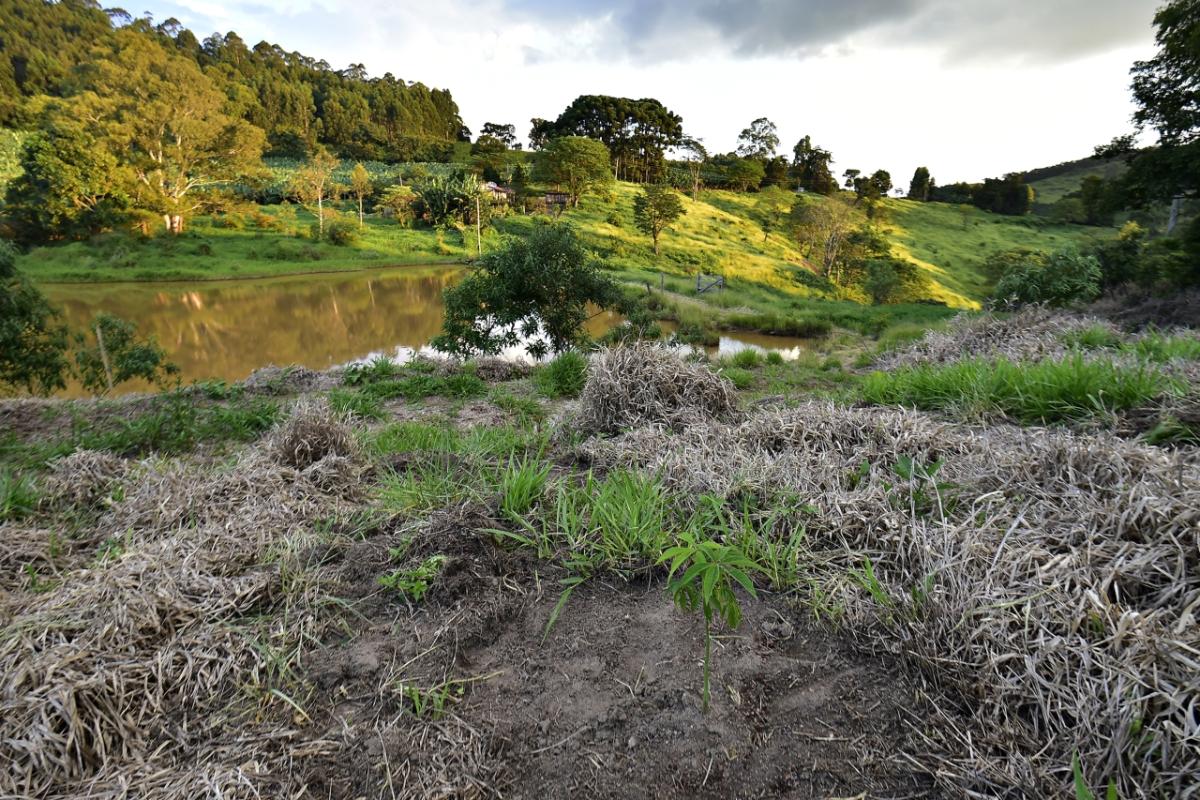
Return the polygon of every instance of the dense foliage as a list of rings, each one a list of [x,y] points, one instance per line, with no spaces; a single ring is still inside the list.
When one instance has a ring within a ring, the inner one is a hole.
[[[617,178],[647,182],[662,180],[666,175],[665,152],[683,141],[682,118],[654,99],[634,99],[597,95],[583,95],[575,99],[552,124],[536,120],[530,138],[542,142],[565,136],[587,137],[601,142],[607,147],[612,163],[612,171]]]
[[[669,186],[649,185],[634,199],[634,217],[639,230],[652,237],[655,255],[660,254],[659,239],[662,232],[685,213],[682,202],[677,192]]]
[[[534,358],[567,350],[581,342],[589,304],[601,308],[615,307],[622,300],[618,286],[601,272],[598,264],[570,227],[562,224],[536,225],[526,239],[510,239],[502,249],[485,255],[467,278],[445,292],[445,316],[442,333],[433,342],[435,349],[462,355],[493,354],[509,347],[521,346]]]
[[[1040,257],[1018,260],[1011,264],[996,286],[995,295],[1000,303],[1011,306],[1030,304],[1042,304],[1053,307],[1060,307],[1079,302],[1094,300],[1100,293],[1102,275],[1099,262],[1094,256],[1082,254],[1075,250],[1065,249],[1048,255],[1044,259]]]
[[[60,97],[70,92],[77,69],[94,61],[93,47],[109,47],[120,32],[137,36],[183,58],[204,74],[224,96],[227,112],[266,132],[269,152],[300,157],[321,142],[346,158],[387,160],[447,160],[453,144],[464,132],[459,112],[449,92],[407,82],[390,74],[370,79],[361,63],[337,71],[327,63],[264,41],[250,48],[236,33],[214,34],[201,41],[173,18],[156,25],[150,18],[133,19],[118,9],[103,10],[92,0],[1,0],[0,9],[0,125],[25,128],[36,119],[36,96]]]

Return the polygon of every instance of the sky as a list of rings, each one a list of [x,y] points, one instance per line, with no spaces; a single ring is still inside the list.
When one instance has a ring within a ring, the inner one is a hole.
[[[514,124],[523,140],[533,117],[555,118],[578,94],[654,97],[683,117],[685,132],[702,139],[711,153],[733,150],[740,131],[756,118],[766,117],[776,123],[785,155],[804,134],[834,155],[834,169],[889,170],[897,184],[906,183],[916,166],[927,165],[939,183],[970,180],[1086,157],[1094,146],[1132,130],[1129,67],[1154,53],[1152,18],[1160,0],[592,0],[360,0],[351,4],[326,0],[173,0],[150,3],[145,10],[158,22],[174,16],[202,38],[213,32],[236,31],[251,46],[262,39],[328,62],[337,69],[361,62],[372,76],[386,73],[451,91],[469,128],[477,132],[485,121]]]

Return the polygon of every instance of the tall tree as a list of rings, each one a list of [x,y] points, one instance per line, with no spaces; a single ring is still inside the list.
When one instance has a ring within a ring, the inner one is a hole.
[[[64,113],[93,127],[104,145],[132,174],[135,182],[130,192],[136,205],[161,215],[168,232],[182,233],[185,218],[203,205],[208,191],[260,173],[264,138],[263,130],[223,112],[227,98],[191,60],[167,53],[160,45],[134,31],[119,31],[79,76],[79,91],[64,104]]]
[[[641,193],[634,199],[634,217],[639,230],[651,236],[655,255],[660,255],[659,235],[684,214],[685,210],[677,192],[669,186],[659,185],[649,185],[644,187]]]
[[[554,123],[552,136],[581,136],[595,139],[605,144],[610,154],[614,177],[652,182],[662,178],[665,173],[664,151],[679,144],[683,137],[682,119],[656,100],[648,98],[637,100],[599,95],[584,95],[575,99]]]
[[[480,137],[490,137],[502,143],[506,149],[521,150],[521,146],[516,137],[515,128],[514,124],[502,124],[489,122],[485,122],[480,132]]]
[[[360,230],[364,225],[364,200],[371,195],[373,188],[371,177],[369,173],[362,163],[356,163],[350,175],[350,189],[357,201],[359,224]]]
[[[1156,129],[1159,135],[1158,147],[1130,154],[1130,169],[1122,182],[1128,201],[1140,205],[1155,201],[1172,201],[1172,220],[1177,219],[1181,200],[1200,196],[1200,0],[1171,0],[1157,11],[1154,20],[1158,50],[1152,59],[1136,62],[1132,69],[1132,90],[1137,107],[1134,118],[1140,130],[1149,127]]]
[[[305,207],[316,214],[318,223],[318,236],[324,239],[325,203],[332,196],[334,189],[333,173],[339,165],[339,160],[326,149],[320,148],[306,164],[296,171],[291,180],[289,189]]]
[[[916,200],[923,202],[928,201],[932,185],[932,180],[928,168],[921,166],[916,169],[910,183],[907,195],[908,199]]]
[[[529,146],[531,150],[538,150],[542,149],[554,134],[554,122],[539,118],[531,118],[531,127],[528,136]]]
[[[780,141],[775,124],[765,117],[756,119],[746,128],[741,131],[738,141],[737,152],[739,156],[767,161],[774,157]]]
[[[832,194],[837,188],[837,184],[830,170],[831,153],[812,144],[811,137],[805,136],[796,145],[793,150],[793,175],[800,189],[824,195]]]
[[[577,206],[582,195],[612,183],[613,177],[610,168],[609,150],[600,141],[580,136],[562,136],[550,140],[539,154],[535,164],[535,171],[538,179],[565,188],[573,205]]]

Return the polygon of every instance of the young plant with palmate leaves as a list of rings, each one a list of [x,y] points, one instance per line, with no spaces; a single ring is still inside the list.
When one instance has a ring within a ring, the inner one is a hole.
[[[711,650],[714,618],[721,620],[731,629],[739,628],[742,612],[733,585],[740,584],[751,597],[758,598],[748,573],[761,569],[737,547],[709,540],[700,540],[694,533],[685,532],[679,536],[679,543],[664,552],[658,563],[670,562],[668,592],[681,610],[692,612],[700,610],[704,617],[705,649],[703,668],[703,711],[707,713],[710,701]]]

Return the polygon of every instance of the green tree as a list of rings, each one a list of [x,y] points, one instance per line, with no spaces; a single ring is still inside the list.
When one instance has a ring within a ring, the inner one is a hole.
[[[765,175],[765,169],[761,161],[754,159],[748,159],[731,154],[724,156],[719,156],[713,159],[715,165],[723,174],[726,185],[732,190],[744,192],[761,185]]]
[[[747,128],[742,130],[738,138],[737,154],[745,158],[754,158],[765,162],[773,158],[779,145],[779,139],[775,124],[765,117],[754,120]]]
[[[770,234],[784,227],[785,220],[795,202],[795,195],[791,192],[778,186],[769,186],[758,193],[753,210],[753,217],[763,231],[764,235],[764,244],[768,241]]]
[[[515,127],[513,124],[502,124],[489,122],[485,122],[480,131],[480,138],[488,137],[494,139],[502,144],[505,149],[519,150],[522,147],[516,138]]]
[[[832,174],[829,167],[832,157],[830,152],[813,145],[810,136],[804,136],[793,149],[793,176],[796,180],[798,187],[806,191],[828,196],[837,190],[837,183]]]
[[[561,136],[551,140],[543,147],[535,162],[535,174],[537,179],[566,189],[573,205],[577,206],[582,195],[611,185],[614,179],[610,167],[609,153],[603,142],[580,136]]]
[[[7,243],[0,239],[0,391],[22,390],[36,394],[47,394],[65,386],[64,377],[68,367],[64,354],[67,347],[67,331],[59,321],[57,312],[50,306],[45,297],[17,272],[15,265],[16,251]]]
[[[867,263],[866,276],[863,287],[875,305],[882,305],[887,303],[891,300],[901,287],[902,279],[891,259],[876,259]]]
[[[634,200],[634,218],[639,230],[651,236],[656,257],[660,253],[659,240],[661,233],[684,214],[685,210],[677,192],[669,186],[659,185],[647,185]]]
[[[129,186],[129,179],[122,171],[115,156],[100,144],[82,125],[62,119],[53,119],[24,142],[20,158],[21,173],[9,184],[5,199],[5,211],[20,242],[39,243],[55,239],[84,237],[115,226],[124,220],[130,200],[124,190]]]
[[[648,98],[638,100],[600,95],[584,95],[575,99],[553,124],[549,137],[579,136],[597,139],[608,148],[614,177],[651,182],[661,180],[665,174],[665,151],[680,144],[683,137],[682,119],[656,100]]]
[[[317,216],[319,238],[324,238],[325,226],[325,202],[331,198],[334,192],[333,174],[340,164],[339,160],[324,148],[320,148],[303,166],[294,173],[289,184],[289,191],[307,208]]]
[[[521,345],[535,359],[572,348],[587,338],[582,327],[589,315],[589,304],[602,308],[615,308],[622,300],[620,288],[600,271],[600,267],[568,225],[536,225],[526,239],[510,239],[498,250],[484,255],[463,282],[446,290],[443,332],[432,341],[435,349],[460,355],[495,354],[506,348]]]
[[[161,215],[168,232],[182,233],[185,218],[203,205],[207,191],[240,180],[249,180],[261,171],[261,156],[265,139],[264,131],[224,112],[228,99],[191,60],[168,53],[154,41],[131,30],[118,31],[79,77],[79,90],[61,106],[61,114],[92,126],[110,153],[132,173],[133,183],[129,193],[137,206]]]
[[[371,176],[362,163],[357,163],[350,174],[350,189],[357,201],[359,224],[360,229],[364,226],[364,200],[372,194],[373,188]]]
[[[916,169],[910,183],[907,195],[908,199],[916,200],[922,202],[928,202],[932,183],[932,180],[928,168],[922,166]]]

